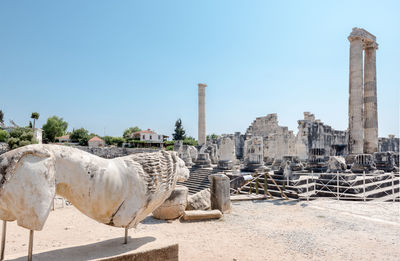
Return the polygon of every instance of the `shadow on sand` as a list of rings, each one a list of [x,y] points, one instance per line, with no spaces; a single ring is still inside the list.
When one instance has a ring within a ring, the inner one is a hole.
[[[170,223],[166,220],[162,220],[154,218],[151,214],[150,216],[148,216],[143,220],[139,223],[144,224],[161,224]]]
[[[276,205],[296,205],[301,202],[298,200],[293,200],[275,199],[269,199],[267,200],[255,200],[252,202],[257,203],[273,204]]]
[[[156,240],[156,238],[152,237],[128,238],[128,244],[123,244],[124,238],[120,237],[91,244],[71,247],[59,249],[33,254],[33,260],[48,261],[79,261],[93,259],[99,259],[118,255],[132,251],[148,243],[152,242]],[[4,260],[17,261],[27,261],[27,256],[23,256],[15,259],[7,259],[7,254]]]

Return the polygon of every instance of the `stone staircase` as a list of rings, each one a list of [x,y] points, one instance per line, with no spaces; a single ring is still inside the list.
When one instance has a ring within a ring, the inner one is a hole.
[[[361,174],[339,173],[339,175],[326,173],[321,173],[320,177],[316,181],[316,192],[315,196],[320,197],[337,197],[339,195],[339,199],[361,200],[372,201],[370,200],[379,201],[393,201],[393,192],[398,201],[399,196],[395,195],[399,193],[400,189],[399,185],[400,181],[398,174],[396,174],[392,180],[392,173],[384,173],[376,175],[372,175],[366,174],[365,177]]]
[[[190,170],[190,176],[188,180],[184,182],[179,182],[176,184],[186,186],[189,190],[189,194],[191,195],[196,193],[202,190],[210,187],[210,182],[208,178],[208,176],[214,172],[215,171],[211,168],[204,168],[192,167]]]
[[[400,178],[398,173],[393,177],[391,173],[384,173],[376,175],[365,175],[361,174],[345,173],[339,173],[338,177],[336,173],[321,173],[317,174],[305,173],[295,173],[299,179],[291,180],[286,180],[281,173],[274,173],[270,172],[270,175],[258,174],[251,180],[237,190],[232,191],[232,194],[248,194],[265,195],[269,197],[289,199],[311,200],[320,197],[338,198],[338,194],[340,200],[377,201],[400,201]]]

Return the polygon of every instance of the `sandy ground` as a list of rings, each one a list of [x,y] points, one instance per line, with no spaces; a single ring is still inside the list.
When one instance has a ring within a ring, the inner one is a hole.
[[[221,220],[201,222],[182,222],[178,220],[171,222],[160,221],[149,216],[134,230],[130,231],[130,240],[128,245],[122,245],[124,230],[100,224],[83,215],[73,207],[59,208],[51,212],[43,231],[35,232],[34,249],[34,260],[82,260],[82,253],[87,254],[87,259],[108,257],[134,249],[144,249],[179,242],[180,260],[379,260],[400,260],[400,203],[371,203],[325,200],[316,200],[311,202],[299,201],[266,200],[264,201],[246,201],[233,203],[232,214],[226,214]],[[15,221],[7,226],[6,260],[26,260],[29,231],[17,226]]]

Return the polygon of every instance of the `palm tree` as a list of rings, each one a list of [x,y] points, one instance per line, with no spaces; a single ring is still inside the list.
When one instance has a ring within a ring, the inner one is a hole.
[[[33,128],[35,131],[35,121],[39,119],[40,115],[38,112],[34,112],[31,114],[31,118],[33,119]]]

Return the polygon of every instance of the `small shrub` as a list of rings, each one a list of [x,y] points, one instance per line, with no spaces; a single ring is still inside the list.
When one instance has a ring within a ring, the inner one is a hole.
[[[33,130],[29,128],[14,128],[10,133],[10,137],[8,140],[8,144],[10,149],[16,149],[16,148],[28,145],[37,143],[33,136]]]
[[[189,137],[187,139],[186,137],[183,141],[183,144],[186,145],[197,146],[198,144],[197,140],[193,139],[195,138]]]
[[[175,141],[165,141],[164,144],[166,146],[174,145]]]
[[[7,131],[3,130],[0,129],[0,142],[7,142],[9,137],[9,135]]]

